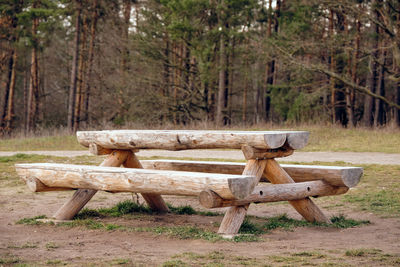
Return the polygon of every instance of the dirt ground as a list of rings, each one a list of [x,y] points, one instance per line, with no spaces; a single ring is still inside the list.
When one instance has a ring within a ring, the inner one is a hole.
[[[71,228],[51,225],[27,225],[15,224],[20,219],[44,214],[49,217],[71,196],[72,192],[52,192],[33,194],[20,185],[14,192],[1,187],[0,212],[0,256],[5,267],[7,263],[17,262],[39,265],[109,266],[114,265],[137,266],[180,266],[189,260],[189,265],[202,266],[207,263],[211,266],[241,266],[245,265],[258,266],[293,266],[308,265],[333,266],[400,266],[400,220],[395,218],[380,218],[372,214],[356,212],[346,207],[329,208],[325,210],[328,215],[345,212],[348,217],[355,219],[371,220],[371,224],[354,228],[342,229],[311,227],[299,227],[292,231],[276,230],[262,236],[263,241],[253,242],[239,242],[221,241],[213,242],[202,240],[181,240],[177,238],[146,232],[125,232],[117,230],[89,230],[82,227]],[[192,225],[217,231],[217,223],[221,221],[222,216],[213,217],[194,215],[168,215],[147,215],[133,219],[119,218],[104,218],[103,222],[120,224],[136,227],[141,226],[152,227],[159,226]],[[285,204],[261,204],[250,206],[249,214],[264,217],[269,217],[285,213],[294,218],[300,218],[290,206]],[[113,194],[100,192],[89,202],[88,207],[93,208],[110,206],[122,200],[131,199],[132,195],[127,193]],[[201,209],[196,199],[187,197],[166,197],[167,201],[175,205],[190,205],[197,209]],[[356,249],[366,252],[365,257],[355,256],[346,256],[346,251]],[[366,257],[368,253],[379,254],[381,257]],[[311,255],[318,255],[310,261],[306,257]],[[293,257],[289,255],[305,255],[305,257]],[[392,258],[386,262],[386,256]]]

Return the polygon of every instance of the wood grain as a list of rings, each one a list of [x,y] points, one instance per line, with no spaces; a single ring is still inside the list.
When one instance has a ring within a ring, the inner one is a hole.
[[[255,186],[255,178],[249,175],[234,175],[202,173],[173,171],[153,170],[126,168],[104,167],[81,165],[77,165],[46,163],[36,163],[34,164],[17,164],[16,169],[18,174],[25,179],[32,177],[38,179],[44,184],[49,187],[83,188],[116,192],[129,192],[174,195],[181,195],[198,196],[202,190],[211,189],[225,199],[244,198],[252,192]]]
[[[280,165],[295,182],[303,182],[319,180],[323,180],[333,186],[346,187],[352,188],[358,184],[361,179],[363,172],[363,168],[359,167],[322,166],[318,165],[302,165],[280,164]],[[141,163],[145,169],[173,170],[182,171],[205,172],[232,174],[241,174],[245,167],[246,163],[234,162],[197,161],[171,160],[143,160]],[[268,181],[263,174],[261,181]]]
[[[150,208],[155,211],[162,213],[168,212],[169,211],[168,207],[163,199],[161,195],[157,194],[147,193],[143,193],[142,196]],[[136,168],[143,169],[143,167],[138,159],[134,153],[131,153],[126,160],[123,165],[127,168]]]
[[[246,205],[230,207],[225,214],[218,231],[218,233],[223,234],[237,234],[244,219],[249,205],[247,203]],[[250,175],[256,178],[255,180],[254,187],[258,183],[263,173],[266,166],[266,160],[249,160],[247,163],[242,175]],[[210,190],[214,192],[212,189],[208,188]]]
[[[234,206],[241,206],[253,203],[260,203],[284,201],[295,200],[300,200],[310,196],[317,197],[344,194],[350,189],[346,187],[338,187],[332,186],[323,181],[312,181],[310,182],[294,183],[257,186],[256,187],[251,195],[241,200],[226,200],[220,197],[215,193],[210,190],[207,190],[200,193],[199,200],[202,205],[207,208],[216,208]]]
[[[308,137],[308,132],[292,131],[227,131],[167,130],[111,130],[107,131],[83,131],[77,132],[77,138],[79,143],[87,147],[91,144],[95,144],[105,148],[114,149],[161,149],[172,150],[195,149],[226,148],[240,149],[242,145],[246,145],[257,148],[264,149],[273,149],[281,147],[287,142],[292,149],[299,149],[307,143]]]
[[[307,221],[314,222],[314,221],[319,222],[330,223],[330,221],[316,205],[313,201],[308,198],[305,198],[301,200],[294,200],[289,202]],[[264,173],[266,177],[271,183],[276,184],[295,183],[294,181],[283,169],[274,159],[267,159],[266,167]]]
[[[97,190],[89,189],[79,189],[73,194],[72,198],[65,203],[54,215],[53,217],[58,220],[71,220],[87,203],[92,197],[96,194]],[[113,151],[101,164],[100,166],[108,166],[117,167],[121,165],[126,159],[131,151]],[[18,168],[16,164],[17,171],[18,173]],[[28,177],[27,175],[22,177]],[[54,180],[54,177],[50,178]]]

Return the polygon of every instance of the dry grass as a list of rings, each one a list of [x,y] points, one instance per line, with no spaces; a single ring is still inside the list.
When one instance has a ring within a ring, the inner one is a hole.
[[[396,128],[370,129],[363,128],[351,129],[345,129],[339,126],[328,125],[324,126],[308,125],[288,126],[266,125],[256,125],[254,126],[237,126],[222,129],[231,130],[305,130],[311,132],[309,144],[302,150],[305,151],[364,152],[400,153],[400,130]],[[21,134],[17,134],[11,138],[0,140],[0,151],[27,151],[50,150],[83,150],[87,149],[78,144],[74,135],[69,134],[67,130],[63,129],[58,129],[53,131],[49,130],[44,131],[36,136],[32,136],[25,137]],[[148,127],[149,129],[153,128],[164,129],[208,129],[213,130],[218,129],[211,125],[204,123],[183,128],[170,125],[162,127]],[[142,129],[144,126],[131,125],[123,128],[132,129]],[[103,127],[102,129],[108,129],[111,127]]]

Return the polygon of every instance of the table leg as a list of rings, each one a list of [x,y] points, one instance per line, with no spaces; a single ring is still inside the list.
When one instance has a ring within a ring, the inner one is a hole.
[[[244,206],[235,206],[231,207],[227,210],[219,228],[218,233],[223,234],[237,234],[241,225],[245,218],[249,204]],[[267,160],[261,160],[252,159],[248,160],[245,168],[242,174],[250,176],[254,176],[257,178],[254,183],[258,183],[262,176],[266,166]]]
[[[151,209],[160,212],[168,212],[168,208],[161,195],[157,194],[149,193],[143,193],[141,194]],[[124,163],[123,162],[124,167],[129,168],[143,168],[140,162],[137,158],[135,154],[131,152]]]
[[[313,221],[319,222],[330,223],[330,221],[312,200],[307,197],[307,198],[300,200],[293,200],[289,202],[305,219],[310,222],[315,222]],[[294,183],[294,181],[279,164],[275,159],[267,159],[266,166],[264,173],[265,177],[272,183],[275,184]]]
[[[58,220],[71,220],[87,203],[92,197],[96,194],[97,190],[87,189],[78,189],[73,195],[71,199],[69,200],[55,213],[53,217]],[[131,153],[130,151],[120,150],[116,150],[107,156],[107,158],[99,165],[106,167],[118,167],[122,165],[126,160]]]

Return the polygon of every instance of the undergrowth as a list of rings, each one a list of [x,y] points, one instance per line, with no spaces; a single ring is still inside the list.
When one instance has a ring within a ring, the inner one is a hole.
[[[130,200],[126,200],[116,204],[116,205],[110,208],[88,209],[84,209],[75,216],[74,219],[80,219],[110,217],[118,217],[135,213],[150,214],[157,213],[145,205],[136,203]],[[169,209],[169,213],[181,215],[192,215],[213,216],[217,216],[221,214],[213,212],[208,211],[206,212],[202,211],[198,211],[187,205],[183,206],[176,206],[176,207],[171,204],[167,203]]]
[[[349,228],[367,224],[371,223],[366,220],[359,220],[361,221],[346,218],[344,215],[334,216],[330,218],[331,223],[308,222],[304,220],[298,220],[290,218],[285,214],[282,215],[273,217],[267,219],[266,222],[260,223],[251,221],[249,218],[246,218],[239,230],[239,233],[246,234],[252,234],[256,235],[265,234],[272,230],[277,229],[291,230],[297,227],[318,227],[341,228]]]

